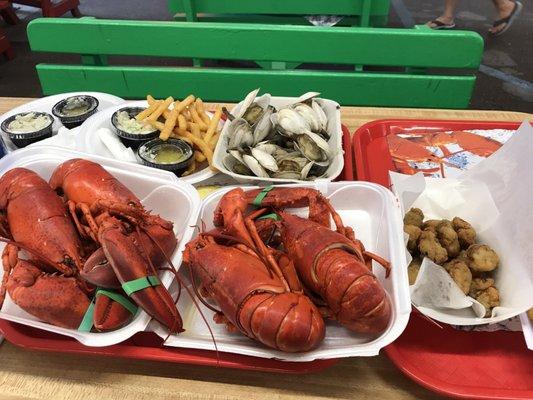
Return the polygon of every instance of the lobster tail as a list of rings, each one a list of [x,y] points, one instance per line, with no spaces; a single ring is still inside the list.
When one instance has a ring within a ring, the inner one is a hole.
[[[387,327],[390,315],[390,303],[384,291],[376,277],[370,272],[366,265],[351,254],[341,249],[332,249],[317,259],[316,266],[317,281],[321,283],[319,291],[330,308],[337,321],[347,328],[360,333],[379,333]]]
[[[366,253],[360,242],[352,240],[341,234],[312,221],[295,216],[289,213],[281,213],[283,220],[282,225],[284,245],[289,256],[293,260],[300,277],[307,288],[322,298],[329,308],[332,316],[344,326],[356,332],[365,333],[378,333],[383,331],[387,326],[390,319],[391,309],[390,301],[380,283],[365,262]]]
[[[247,327],[246,332],[249,336],[273,348],[287,352],[305,352],[315,348],[323,341],[325,334],[325,324],[318,310],[305,295],[289,292],[269,294],[264,293],[252,296],[244,303],[239,318],[241,325]]]

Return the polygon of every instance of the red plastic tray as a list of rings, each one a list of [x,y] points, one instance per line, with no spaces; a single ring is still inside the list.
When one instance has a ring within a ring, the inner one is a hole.
[[[161,338],[150,332],[141,332],[124,342],[116,345],[104,347],[88,347],[71,338],[29,327],[8,321],[0,320],[0,330],[8,341],[25,349],[80,354],[115,357],[189,364],[198,365],[271,372],[301,374],[320,371],[337,363],[337,359],[323,360],[318,360],[311,362],[287,362],[220,352],[218,361],[215,352],[205,350],[181,349],[163,346]]]
[[[404,129],[422,128],[426,131],[441,131],[458,130],[481,129],[517,129],[521,123],[510,122],[466,121],[426,120],[389,119],[387,120],[379,120],[370,122],[360,127],[353,136],[352,141],[353,151],[351,152],[355,158],[355,163],[356,179],[379,183],[385,186],[389,187],[389,170],[394,170],[394,165],[390,155],[386,136]]]
[[[149,360],[212,366],[260,371],[301,374],[315,372],[325,369],[337,363],[338,359],[320,360],[309,362],[288,362],[220,352],[218,360],[215,352],[211,351],[166,347],[162,345],[162,339],[150,332],[143,332],[122,343],[106,347],[89,347],[83,345],[72,338],[36,329],[8,321],[0,320],[0,330],[8,341],[18,346],[36,350],[104,356]],[[351,149],[350,133],[347,127],[342,124],[343,145]],[[352,175],[353,164],[350,158],[338,179],[339,180],[347,179],[345,171],[349,170],[349,176]]]
[[[460,398],[479,399],[533,399],[533,353],[527,350],[522,333],[505,331],[489,332],[472,332],[460,331],[446,325],[440,328],[414,311],[406,329],[396,341],[384,349],[386,353],[395,365],[413,380],[429,389],[444,395]],[[521,124],[508,122],[413,120],[380,120],[368,123],[360,127],[353,136],[351,154],[355,157],[356,173],[357,179],[370,181],[389,186],[388,172],[393,166],[385,136],[400,129],[419,127],[430,130],[505,129],[516,129]]]

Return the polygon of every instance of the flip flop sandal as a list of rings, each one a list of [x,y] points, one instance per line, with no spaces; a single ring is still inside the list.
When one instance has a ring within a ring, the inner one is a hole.
[[[504,24],[506,24],[503,29],[495,33],[489,32],[489,34],[495,37],[500,35],[506,32],[512,25],[514,21],[520,14],[522,10],[523,6],[520,1],[515,1],[515,7],[511,13],[508,17],[497,20],[493,23],[493,27],[495,28]]]
[[[448,24],[444,23],[443,22],[436,19],[431,21],[430,20],[430,24],[434,24],[434,26],[430,26],[431,29],[438,30],[443,30],[452,29],[456,27],[455,23]]]

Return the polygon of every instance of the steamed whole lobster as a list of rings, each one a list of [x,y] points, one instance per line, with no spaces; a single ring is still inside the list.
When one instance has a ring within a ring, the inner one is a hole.
[[[87,260],[81,274],[85,279],[98,286],[121,287],[132,300],[152,317],[168,329],[171,334],[183,331],[181,318],[174,301],[168,291],[158,280],[158,271],[162,261],[168,261],[177,244],[177,239],[173,231],[173,223],[145,210],[140,201],[133,193],[100,165],[84,159],[71,159],[59,165],[53,173],[50,182],[50,186],[64,195],[71,216],[83,240],[92,240],[99,247]]]
[[[6,290],[14,302],[24,310],[44,321],[61,327],[74,329],[78,328],[90,304],[94,288],[81,280],[79,275],[82,265],[84,249],[61,198],[52,190],[48,183],[32,171],[22,168],[16,168],[3,175],[0,179],[0,204],[3,240],[8,242],[3,252],[2,261],[4,272],[0,294],[0,308],[4,301]],[[108,330],[115,329],[125,324],[131,317],[130,313],[121,305],[104,296],[98,296],[95,301],[95,310],[93,316],[93,324],[97,330]],[[19,249],[25,249],[31,257],[28,261],[19,258]]]
[[[371,269],[372,260],[376,261],[386,269],[388,277],[390,265],[385,259],[366,251],[362,243],[356,239],[352,229],[343,225],[342,220],[326,198],[316,190],[308,188],[276,188],[251,190],[246,192],[239,188],[232,190],[223,196],[215,212],[214,221],[216,226],[221,227],[230,234],[242,236],[242,224],[235,224],[236,220],[246,220],[246,233],[257,241],[267,240],[273,236],[272,230],[268,229],[269,225],[278,228],[284,250],[289,258],[294,264],[298,276],[308,294],[325,305],[325,315],[334,319],[350,330],[361,333],[380,333],[386,329],[391,319],[391,303],[385,291]],[[302,218],[280,210],[295,207],[309,207],[309,219]],[[281,220],[276,222],[272,219],[255,219],[272,209]],[[261,208],[246,217],[246,209],[253,204]],[[330,230],[331,218],[336,226],[336,231]],[[269,258],[270,263],[275,270],[275,260]]]
[[[134,194],[98,164],[86,160],[74,159],[61,164],[54,172],[49,184],[32,171],[19,168],[7,172],[0,180],[0,208],[3,212],[3,233],[9,243],[3,253],[4,274],[0,296],[2,302],[7,290],[14,302],[26,311],[44,321],[59,326],[75,329],[79,327],[94,297],[93,326],[98,330],[117,329],[130,320],[136,308],[123,296],[124,292],[139,306],[174,333],[182,331],[182,322],[173,300],[164,286],[160,284],[157,275],[160,264],[166,261],[177,245],[172,223],[147,212]],[[18,248],[26,250],[33,257],[29,260],[18,260]],[[64,196],[64,202],[54,190]]]
[[[253,224],[253,218],[244,218],[240,210],[228,204],[228,208],[224,210],[227,214],[229,230],[225,227],[200,234],[196,239],[188,243],[184,252],[184,261],[191,268],[193,285],[195,276],[200,279],[203,294],[215,301],[221,311],[216,310],[202,300],[207,307],[215,311],[215,322],[226,323],[231,330],[235,328],[247,336],[275,349],[287,352],[301,352],[315,349],[322,341],[325,335],[325,325],[319,310],[303,292],[291,261],[284,253],[267,247],[257,235],[250,235],[249,224]]]

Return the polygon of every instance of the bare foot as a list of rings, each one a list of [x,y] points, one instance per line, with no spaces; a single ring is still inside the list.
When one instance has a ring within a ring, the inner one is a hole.
[[[498,18],[496,19],[501,19],[509,17],[512,13],[515,8],[515,2],[510,0],[505,0],[507,1],[498,2],[497,9],[498,7]],[[507,23],[502,23],[498,25],[489,29],[489,33],[496,34],[503,30],[506,27]]]

